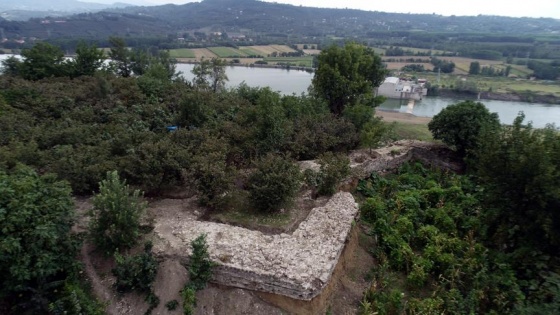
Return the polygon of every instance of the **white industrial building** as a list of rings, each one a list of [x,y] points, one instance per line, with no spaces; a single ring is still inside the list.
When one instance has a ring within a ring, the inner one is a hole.
[[[384,96],[388,98],[397,99],[407,99],[420,100],[427,95],[427,88],[424,87],[425,81],[422,83],[416,83],[409,81],[402,80],[396,77],[387,77],[381,86],[378,87],[376,93],[377,95]]]

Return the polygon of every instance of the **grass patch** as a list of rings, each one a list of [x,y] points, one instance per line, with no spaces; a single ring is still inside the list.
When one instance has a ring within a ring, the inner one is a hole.
[[[194,52],[190,49],[173,49],[169,51],[170,57],[175,58],[195,58],[195,56]]]
[[[290,223],[291,217],[288,213],[277,213],[270,214],[247,210],[241,210],[235,209],[212,214],[212,219],[221,222],[227,222],[230,224],[248,227],[258,227],[281,228]]]
[[[274,63],[279,64],[277,63],[289,64],[293,66],[297,66],[312,67],[313,63],[313,56],[304,56],[302,57],[270,57],[264,58],[264,62],[265,61],[269,63]]]
[[[400,140],[401,139],[408,139],[426,141],[434,141],[431,133],[428,128],[427,124],[414,124],[399,122],[392,122],[390,125],[393,138]]]
[[[221,47],[209,47],[208,50],[209,50],[220,57],[221,58],[241,58],[246,57],[249,55],[244,52],[238,49],[233,48],[229,47],[225,47],[219,46]]]
[[[226,197],[225,205],[220,209],[218,209],[209,214],[209,219],[212,221],[221,222],[233,225],[245,227],[250,229],[265,230],[280,230],[290,224],[292,219],[291,211],[286,211],[282,213],[265,213],[252,209],[249,199],[249,192],[242,190],[238,190]]]

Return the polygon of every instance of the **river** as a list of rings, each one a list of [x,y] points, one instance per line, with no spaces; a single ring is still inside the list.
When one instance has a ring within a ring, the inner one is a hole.
[[[225,87],[235,87],[243,82],[252,87],[269,87],[273,90],[285,95],[306,93],[314,74],[303,71],[265,68],[236,66],[238,67],[227,67],[226,72],[229,79]],[[543,127],[547,124],[554,123],[560,127],[560,105],[541,104],[535,103],[481,100],[492,112],[497,112],[502,123],[511,124],[519,112],[525,112],[526,121],[532,121],[534,127]],[[414,106],[409,106],[407,102],[402,102],[398,100],[388,100],[380,106],[380,110],[385,110],[409,113],[417,116],[432,117],[438,113],[447,106],[462,101],[459,99],[455,99],[439,97],[427,97],[422,100],[415,102]],[[195,65],[189,64],[177,64],[177,70],[182,72],[185,79],[190,80],[194,77],[191,71]],[[6,59],[10,55],[0,55],[0,60]]]
[[[242,81],[251,86],[268,86],[273,90],[286,95],[306,93],[314,74],[303,71],[246,67],[228,67],[226,73],[229,79],[225,87],[237,87]],[[560,127],[560,105],[555,105],[535,103],[488,100],[481,100],[490,111],[498,113],[501,123],[511,124],[519,112],[524,112],[526,117],[525,122],[532,121],[534,127],[540,128],[552,122]],[[409,106],[407,101],[389,99],[378,108],[381,110],[401,112],[423,117],[432,117],[449,105],[462,101],[462,99],[456,99],[440,97],[426,97],[422,100],[415,102],[413,106]],[[178,64],[177,70],[182,71],[185,78],[190,81],[194,76],[191,72],[194,65],[190,64]]]

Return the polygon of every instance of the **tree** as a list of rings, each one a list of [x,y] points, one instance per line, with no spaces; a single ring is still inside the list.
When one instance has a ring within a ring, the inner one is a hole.
[[[479,136],[483,128],[490,130],[497,130],[500,125],[497,113],[490,113],[486,107],[480,102],[465,101],[447,107],[437,114],[433,118],[427,126],[435,139],[441,140],[446,144],[453,147],[463,156],[471,151],[476,149],[479,144]]]
[[[472,75],[478,75],[480,72],[480,63],[478,62],[471,62],[470,65],[469,70],[469,74]]]
[[[2,61],[2,73],[3,75],[14,76],[20,76],[21,66],[22,62],[17,58],[13,56],[10,57]]]
[[[298,166],[287,159],[270,153],[256,162],[256,169],[250,176],[247,184],[250,195],[249,197],[255,208],[261,211],[268,212],[276,211],[287,205],[294,197],[300,186],[301,176]]]
[[[82,41],[78,45],[76,51],[76,55],[75,59],[71,62],[72,70],[72,76],[76,77],[84,75],[91,76],[100,68],[103,63],[104,59],[104,55],[103,51],[99,50],[95,44],[89,45]]]
[[[90,225],[90,232],[94,242],[101,249],[110,254],[119,249],[130,248],[137,243],[140,232],[139,225],[140,217],[146,207],[145,203],[141,201],[141,194],[139,190],[131,191],[125,180],[121,181],[116,171],[108,172],[106,178],[99,183],[99,193],[93,197],[93,209],[90,214],[92,218]]]
[[[473,162],[476,174],[488,191],[486,203],[493,206],[497,211],[487,211],[487,222],[490,226],[490,236],[496,246],[514,248],[524,245],[556,255],[560,249],[560,186],[560,136],[554,126],[550,125],[542,129],[533,129],[531,124],[523,124],[524,115],[520,114],[511,126],[504,127],[497,132],[483,132],[480,146],[476,153],[476,158]]]
[[[58,77],[67,75],[68,70],[68,66],[64,59],[64,55],[61,49],[48,43],[39,42],[30,49],[24,49],[21,54],[23,59],[20,69],[20,73],[24,79],[31,80],[38,80],[49,77]]]
[[[225,82],[229,80],[225,72],[225,68],[227,65],[227,61],[217,58],[213,58],[209,60],[202,59],[199,64],[195,65],[191,71],[195,76],[193,80],[194,85],[202,89],[209,89],[215,92],[222,90],[225,86]]]
[[[133,74],[137,76],[142,76],[147,70],[151,62],[152,57],[148,51],[144,49],[139,48],[135,48],[129,52],[130,58],[130,66]]]
[[[112,47],[111,47],[109,52],[109,56],[111,60],[111,65],[115,68],[115,72],[119,75],[123,77],[128,77],[132,75],[131,54],[127,47],[125,42],[122,38],[114,37],[110,37],[109,41]]]
[[[344,47],[340,47],[333,45],[322,51],[318,58],[318,67],[312,82],[312,92],[327,102],[332,113],[340,116],[347,106],[352,106],[358,103],[371,103],[373,99],[373,92],[374,88],[379,86],[383,81],[387,72],[383,65],[379,56],[375,54],[372,49],[356,43],[347,43]]]
[[[169,81],[177,78],[177,76],[181,73],[176,71],[176,66],[177,62],[176,59],[170,57],[169,51],[160,51],[156,56],[151,58],[149,66],[146,70],[145,75],[154,78],[164,81]]]
[[[71,233],[71,229],[74,222],[74,210],[69,185],[65,182],[57,180],[54,175],[39,175],[28,167],[18,166],[10,174],[0,171],[0,275],[0,304],[6,303],[8,307],[19,305],[32,313],[46,313],[49,302],[63,280],[77,268],[75,257],[79,243]]]

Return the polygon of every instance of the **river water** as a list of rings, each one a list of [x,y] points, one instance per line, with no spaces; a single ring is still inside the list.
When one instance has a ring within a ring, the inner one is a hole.
[[[287,95],[306,93],[314,74],[303,71],[268,68],[246,67],[227,67],[226,72],[229,79],[225,87],[236,87],[243,82],[252,87],[269,87],[274,91]],[[560,127],[560,105],[554,105],[534,103],[485,100],[481,100],[491,112],[497,112],[502,123],[511,124],[519,112],[524,112],[527,122],[532,121],[534,127],[543,127],[547,124],[554,123]],[[424,117],[433,117],[448,105],[463,101],[459,99],[455,99],[439,97],[427,97],[422,100],[415,102],[414,106],[410,106],[407,101],[388,100],[378,108],[384,110],[402,112]],[[184,77],[191,81],[194,76],[191,71],[195,65],[189,64],[177,64],[177,70],[182,72]],[[6,59],[9,55],[0,55],[0,60]]]
[[[229,80],[225,87],[235,87],[244,82],[248,85],[254,87],[258,86],[267,87],[286,95],[306,93],[314,74],[303,71],[266,68],[242,67],[229,67],[225,70]],[[511,124],[519,112],[524,112],[526,117],[525,122],[532,121],[534,127],[540,128],[552,122],[560,127],[560,105],[555,105],[534,103],[487,100],[481,100],[490,111],[498,113],[501,123]],[[440,97],[426,97],[422,100],[415,102],[413,106],[409,106],[408,101],[393,100],[389,99],[379,107],[380,110],[401,112],[423,117],[432,117],[449,105],[464,101],[460,99],[456,99]],[[188,80],[192,80],[195,76],[190,72],[195,65],[189,64],[177,64],[177,70],[183,72],[183,76]]]

